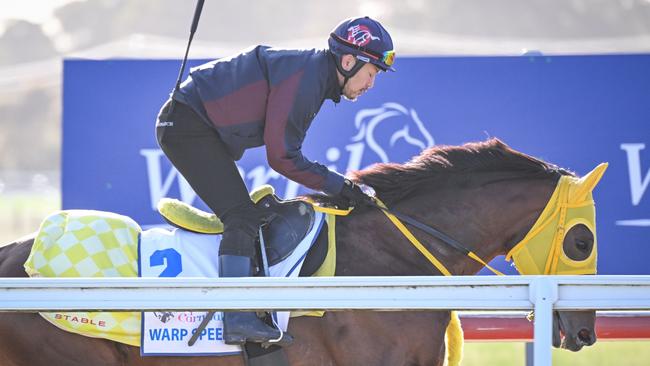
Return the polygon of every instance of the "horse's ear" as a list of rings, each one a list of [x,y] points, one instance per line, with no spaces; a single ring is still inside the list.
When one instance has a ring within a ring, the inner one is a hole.
[[[608,166],[608,163],[601,163],[595,168],[590,172],[581,178],[577,182],[577,190],[574,197],[579,201],[585,199],[588,194],[592,191],[601,179]]]

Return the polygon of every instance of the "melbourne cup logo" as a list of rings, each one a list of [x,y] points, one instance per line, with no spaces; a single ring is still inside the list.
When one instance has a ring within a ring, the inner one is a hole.
[[[329,168],[343,173],[347,171],[358,170],[377,162],[402,162],[418,154],[424,149],[434,145],[434,139],[415,110],[397,103],[389,102],[374,108],[361,109],[356,112],[354,119],[354,130],[344,146],[332,144],[324,147],[325,157],[316,155],[307,157],[325,164]],[[176,183],[181,200],[192,205],[197,196],[187,182],[174,168],[162,164],[165,158],[160,149],[141,149],[140,154],[145,158],[149,183],[150,202],[152,210],[156,210],[156,205],[160,198],[170,196],[170,191]],[[265,184],[273,185],[277,194],[285,198],[290,198],[306,192],[300,185],[281,176],[266,164],[262,165],[246,166],[245,159],[238,164],[241,175],[250,189]]]

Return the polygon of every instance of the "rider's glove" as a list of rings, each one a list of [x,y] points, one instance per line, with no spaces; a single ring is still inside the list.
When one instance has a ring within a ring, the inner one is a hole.
[[[334,197],[336,204],[341,208],[347,208],[361,205],[374,202],[373,197],[369,194],[365,193],[364,190],[370,193],[373,193],[372,188],[358,184],[356,184],[349,179],[345,179],[343,187],[339,194]]]

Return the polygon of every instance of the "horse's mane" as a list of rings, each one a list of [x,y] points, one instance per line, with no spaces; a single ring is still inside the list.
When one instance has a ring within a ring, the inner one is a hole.
[[[485,141],[468,143],[461,146],[448,146],[442,145],[429,148],[406,163],[379,163],[359,171],[352,172],[348,175],[355,181],[372,187],[383,201],[388,204],[392,203],[409,194],[426,183],[427,187],[434,187],[458,177],[467,178],[467,174],[504,172],[504,179],[531,178],[557,180],[560,175],[572,175],[574,174],[558,167],[512,149],[496,137]]]

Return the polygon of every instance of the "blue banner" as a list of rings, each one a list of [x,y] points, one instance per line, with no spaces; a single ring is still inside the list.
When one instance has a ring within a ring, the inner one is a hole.
[[[326,102],[310,128],[303,149],[306,156],[343,172],[364,167],[378,161],[404,162],[424,148],[436,144],[458,144],[498,137],[515,149],[574,171],[579,175],[587,173],[599,163],[607,160],[610,166],[594,194],[597,205],[599,253],[598,274],[650,274],[650,75],[650,55],[613,55],[609,56],[561,56],[400,58],[396,64],[398,73],[379,74],[375,88],[354,103],[344,101],[338,105]],[[176,197],[202,208],[207,208],[172,167],[157,146],[154,130],[155,118],[174,83],[180,63],[176,60],[151,61],[119,60],[102,61],[68,60],[64,62],[64,100],[62,192],[64,209],[81,208],[111,211],[130,216],[143,226],[162,223],[154,207],[160,197]],[[291,197],[307,191],[280,176],[267,166],[263,148],[248,150],[238,164],[249,188],[266,183],[272,184],[280,196]],[[506,264],[498,261],[498,267],[512,273]],[[198,65],[206,60],[194,60],[189,65]]]

